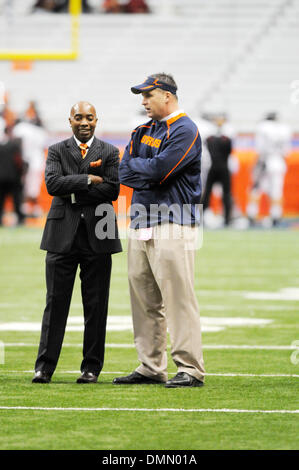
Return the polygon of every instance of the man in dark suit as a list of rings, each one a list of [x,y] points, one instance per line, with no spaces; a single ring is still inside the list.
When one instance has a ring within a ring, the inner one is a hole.
[[[119,193],[118,169],[119,163],[119,152],[117,148],[94,137],[94,133],[97,122],[96,109],[88,102],[79,102],[72,107],[69,120],[74,134],[72,138],[53,145],[49,148],[45,173],[45,180],[48,193],[54,196],[45,227],[40,248],[47,250],[46,266],[47,299],[42,324],[40,343],[35,368],[35,375],[32,382],[39,383],[49,383],[58,361],[64,335],[77,268],[79,264],[84,317],[83,360],[81,364],[81,374],[76,383],[95,383],[103,366],[107,313],[111,267],[111,254],[122,251],[117,229],[116,219],[111,200],[116,200]]]

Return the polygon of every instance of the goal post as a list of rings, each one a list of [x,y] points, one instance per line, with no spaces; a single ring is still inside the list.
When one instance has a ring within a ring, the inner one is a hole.
[[[0,60],[26,61],[43,60],[76,60],[79,54],[79,39],[80,17],[82,0],[70,0],[69,3],[70,27],[70,48],[66,50],[39,50],[31,49],[27,50],[23,49],[0,49]]]

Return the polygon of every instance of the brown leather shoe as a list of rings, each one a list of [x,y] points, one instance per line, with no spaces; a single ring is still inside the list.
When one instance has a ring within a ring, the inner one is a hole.
[[[51,379],[51,375],[42,371],[37,371],[35,374],[33,380],[32,378],[32,383],[50,383]]]
[[[77,379],[77,383],[96,383],[99,377],[91,372],[83,371],[82,375]]]
[[[183,372],[179,372],[176,376],[166,382],[165,386],[166,388],[187,387],[200,387],[204,385],[205,384],[201,381],[192,376],[187,373]]]
[[[134,372],[127,376],[114,378],[113,383],[113,384],[122,385],[145,384],[158,384],[165,383],[143,375],[135,371]]]

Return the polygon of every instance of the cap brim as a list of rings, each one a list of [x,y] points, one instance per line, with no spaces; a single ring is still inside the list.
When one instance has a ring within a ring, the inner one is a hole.
[[[149,86],[145,87],[144,84],[139,84],[141,85],[137,85],[133,87],[131,87],[131,89],[132,93],[137,94],[139,94],[145,91],[149,91],[155,88],[155,86]]]

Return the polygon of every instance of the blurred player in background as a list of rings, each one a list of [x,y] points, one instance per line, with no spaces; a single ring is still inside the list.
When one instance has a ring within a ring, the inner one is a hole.
[[[0,144],[4,138],[5,134],[5,121],[0,115]]]
[[[150,10],[145,0],[103,0],[101,7],[105,13],[129,13],[136,14],[140,13],[144,14],[146,13],[150,13]]]
[[[230,125],[226,123],[226,119],[225,115],[217,115],[215,118],[215,132],[206,139],[206,144],[211,160],[211,165],[207,177],[205,189],[203,195],[202,202],[204,211],[208,208],[213,185],[216,183],[220,184],[222,188],[222,198],[224,209],[224,221],[225,225],[229,225],[231,216],[232,199],[231,198],[231,180],[229,164],[229,158],[231,154],[233,146],[233,130]]]
[[[211,115],[208,113],[202,113],[199,119],[195,120],[194,121],[198,128],[202,141],[202,155],[201,166],[201,170],[202,192],[205,189],[208,172],[210,168],[211,164],[211,158],[207,146],[207,138],[215,134],[216,130],[216,126],[213,122]]]
[[[26,121],[32,122],[37,125],[41,127],[43,127],[43,123],[39,113],[37,105],[35,101],[30,101],[26,110],[25,109],[24,117]]]
[[[3,118],[5,122],[5,126],[7,129],[11,129],[14,125],[16,121],[17,117],[17,115],[10,106],[9,103],[8,94],[5,94],[4,101],[4,105],[1,112],[1,117]]]
[[[37,0],[33,6],[32,9],[33,12],[48,11],[46,12],[61,13],[68,12],[69,8],[69,0]],[[88,5],[88,0],[82,0],[82,12],[84,13],[88,13],[92,12],[92,8]]]
[[[145,0],[130,0],[126,2],[125,7],[125,12],[128,13],[134,13],[134,14],[138,13],[142,13],[142,14],[151,12]]]
[[[23,224],[24,220],[24,216],[21,209],[22,199],[22,187],[23,167],[21,142],[17,139],[13,139],[9,134],[9,128],[6,128],[2,137],[0,128],[0,226],[3,222],[2,218],[4,205],[7,196],[11,196],[13,200],[15,212],[17,216],[17,224]],[[0,127],[2,124],[0,119],[0,121]]]
[[[23,158],[27,167],[24,186],[24,201],[25,199],[23,210],[27,216],[37,216],[41,215],[42,211],[38,203],[38,199],[40,192],[45,162],[45,151],[47,143],[47,135],[44,129],[39,125],[39,121],[34,118],[32,121],[26,120],[19,120],[13,130],[13,136],[22,140]]]
[[[266,193],[270,199],[270,216],[273,226],[277,225],[282,216],[283,188],[286,169],[286,164],[285,159],[290,149],[291,143],[291,130],[286,124],[279,122],[277,114],[273,111],[267,115],[265,119],[259,123],[256,133],[256,150],[258,154],[258,159],[253,172],[253,184],[247,208],[247,214],[251,225],[253,226],[258,215],[260,197],[262,192]]]

